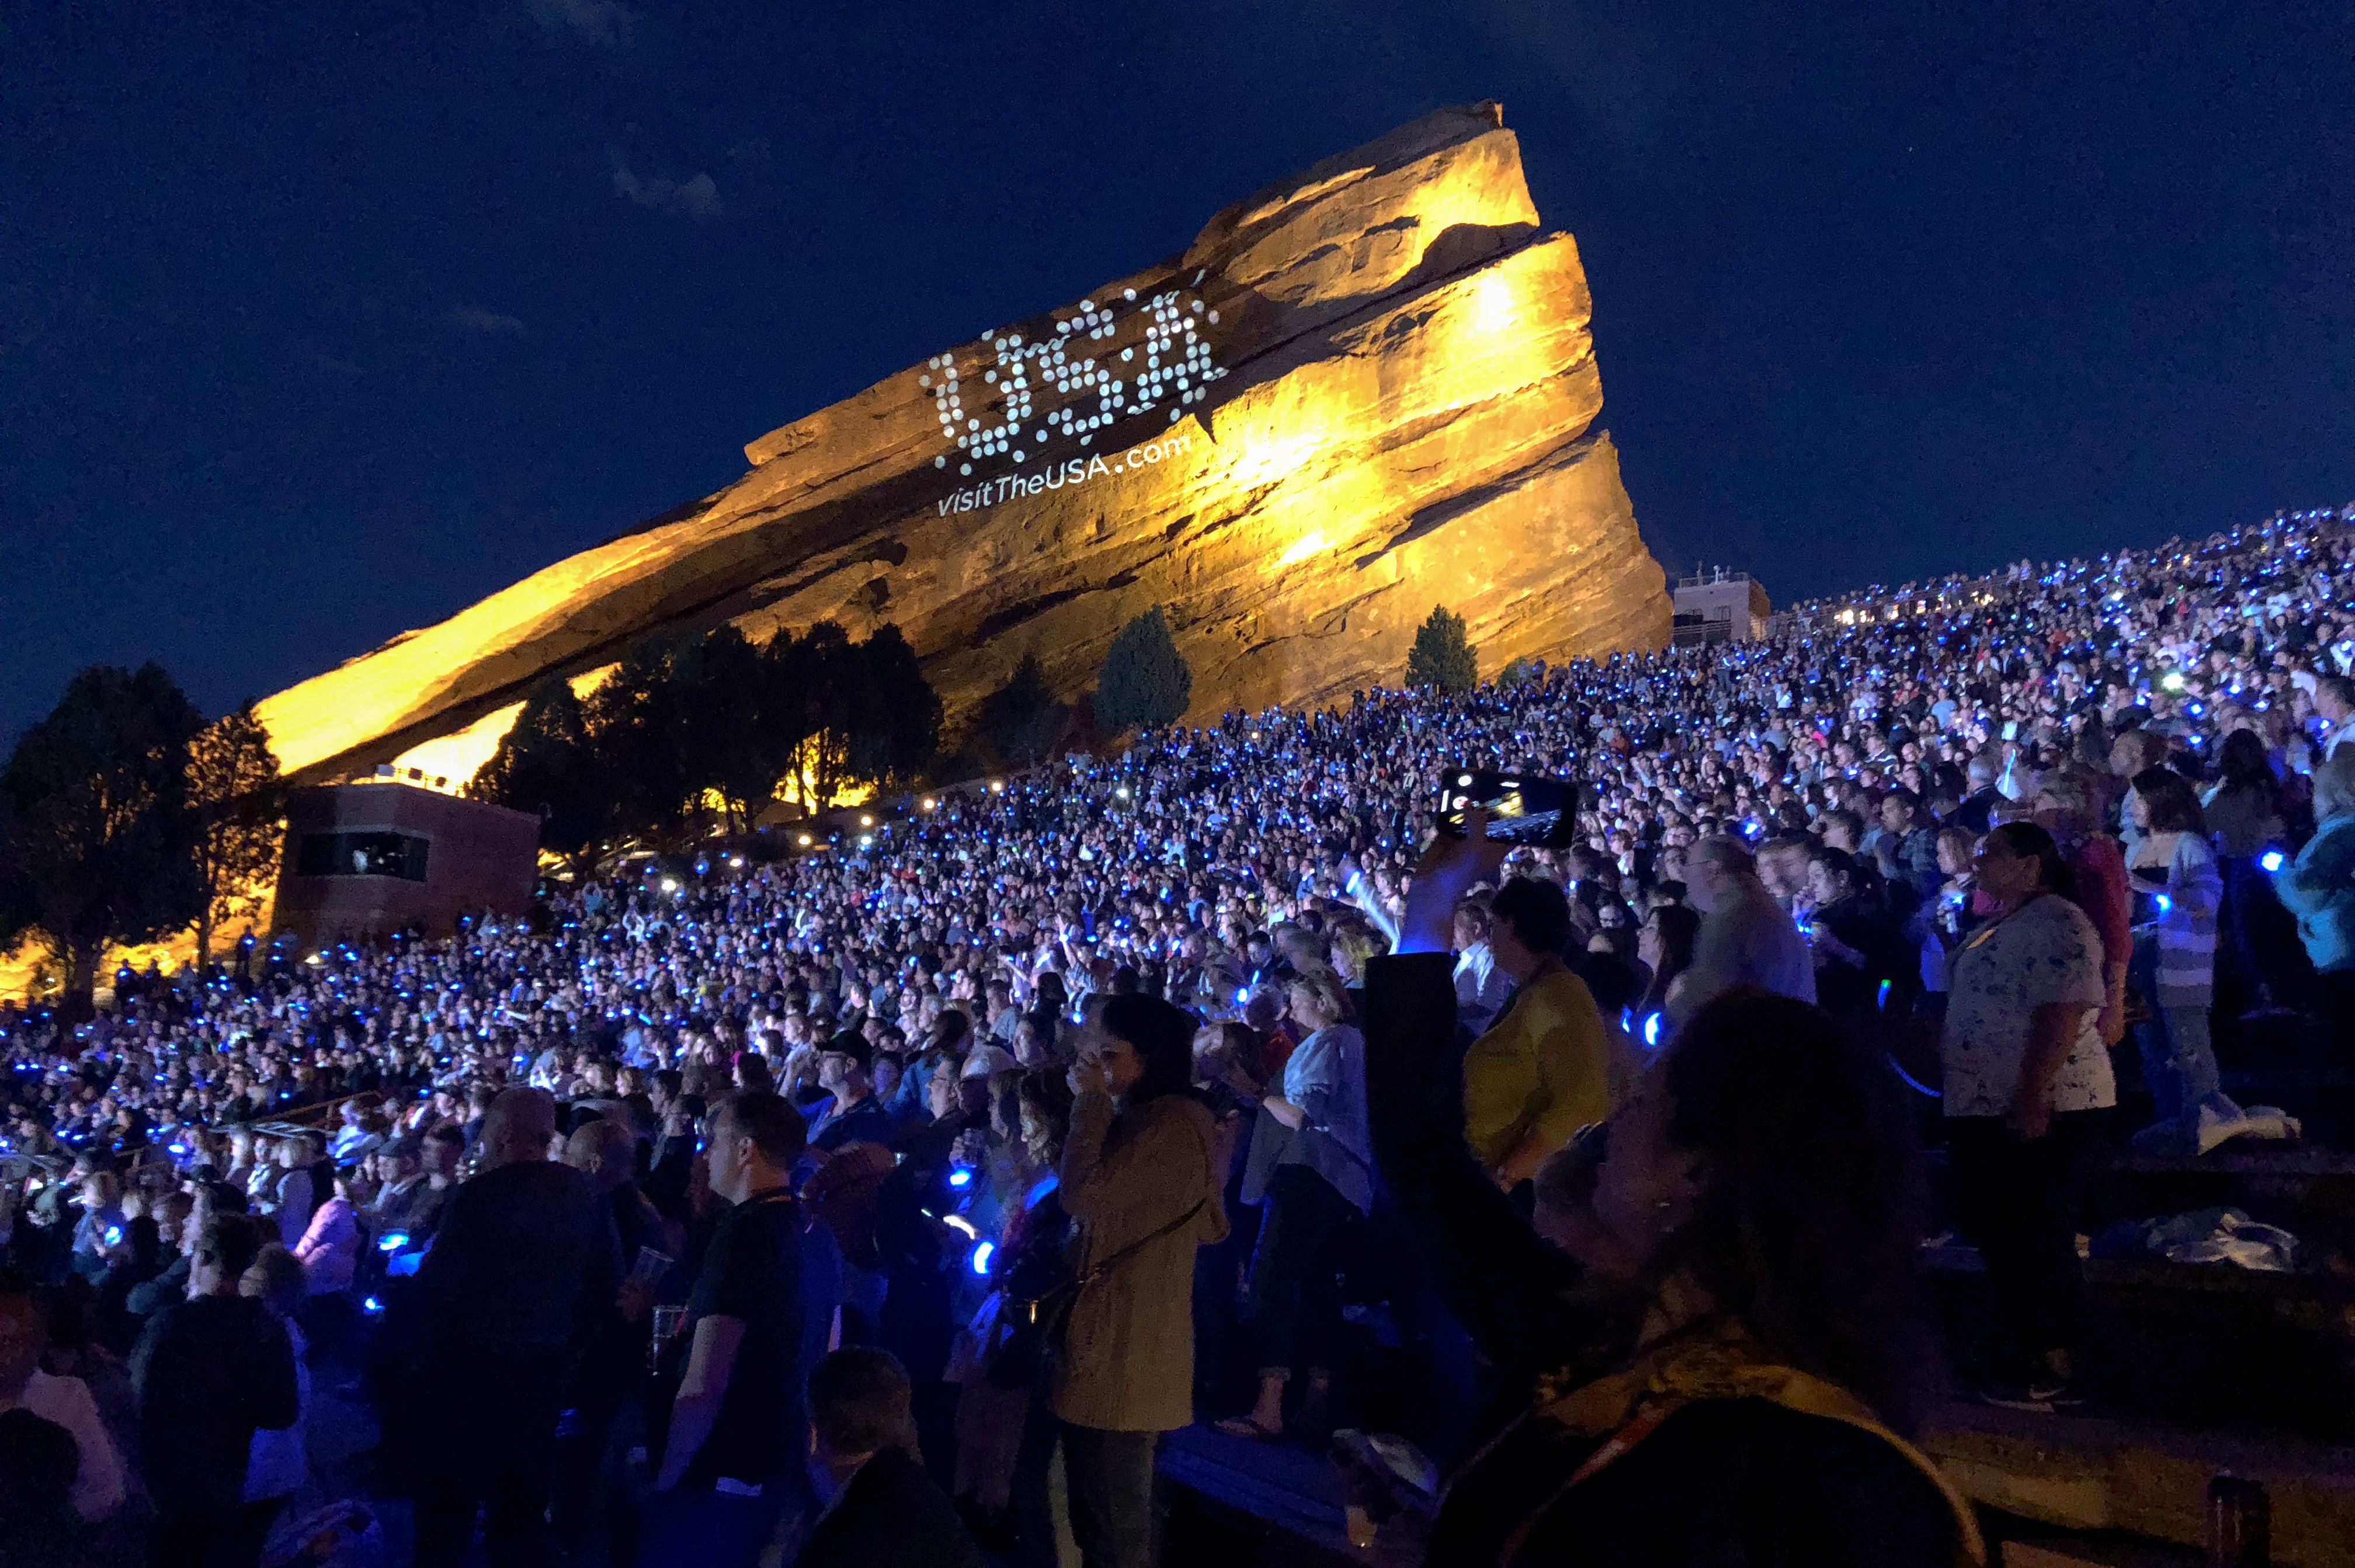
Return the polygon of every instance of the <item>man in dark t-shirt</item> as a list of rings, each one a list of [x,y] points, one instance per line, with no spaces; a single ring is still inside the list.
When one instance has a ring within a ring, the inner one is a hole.
[[[244,1215],[214,1215],[192,1253],[188,1299],[156,1312],[133,1350],[130,1372],[139,1400],[142,1464],[156,1511],[152,1529],[151,1560],[216,1568],[251,1568],[278,1504],[247,1505],[243,1498],[253,1432],[292,1426],[301,1414],[291,1337],[260,1301],[239,1295],[239,1280],[259,1253],[264,1238],[261,1223]]]
[[[672,1405],[643,1562],[692,1562],[716,1568],[755,1563],[789,1513],[798,1511],[805,1500],[800,1461],[805,1446],[799,1394],[805,1307],[802,1286],[804,1214],[790,1187],[790,1171],[803,1152],[806,1124],[790,1102],[774,1093],[752,1093],[730,1099],[715,1116],[709,1144],[711,1190],[730,1204],[713,1230],[687,1306],[686,1367]]]

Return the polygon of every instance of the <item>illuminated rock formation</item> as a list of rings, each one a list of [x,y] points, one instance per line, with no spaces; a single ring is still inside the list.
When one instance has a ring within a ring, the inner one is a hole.
[[[591,681],[634,639],[733,622],[756,639],[831,617],[858,635],[886,619],[902,628],[954,715],[1034,651],[1066,694],[1085,689],[1112,636],[1138,612],[1161,603],[1194,672],[1195,719],[1237,707],[1313,701],[1400,679],[1415,626],[1439,603],[1465,615],[1486,673],[1519,656],[1550,659],[1667,644],[1671,617],[1662,573],[1640,541],[1601,411],[1586,283],[1573,240],[1540,233],[1513,135],[1485,105],[1437,112],[1220,213],[1182,256],[1100,288],[1075,305],[996,329],[750,443],[751,471],[735,485],[269,699],[260,709],[289,772],[316,776],[395,761],[460,777],[486,757],[529,686],[551,672]]]

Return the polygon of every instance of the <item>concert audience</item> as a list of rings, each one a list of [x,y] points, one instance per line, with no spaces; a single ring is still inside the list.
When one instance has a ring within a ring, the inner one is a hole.
[[[2197,1140],[2241,1007],[2355,1019],[2355,718],[2349,519],[2314,513],[2183,545],[1800,605],[1766,642],[1587,662],[1472,693],[1368,692],[1342,709],[1246,715],[934,799],[859,844],[746,867],[627,866],[547,890],[530,919],[471,922],[456,940],[249,952],[200,976],[118,975],[112,1005],[87,1026],[0,1008],[5,1253],[84,1316],[82,1369],[134,1342],[138,1484],[112,1483],[91,1411],[41,1370],[9,1392],[30,1331],[1,1287],[0,1427],[31,1518],[149,1522],[158,1562],[250,1562],[284,1502],[282,1459],[305,1408],[293,1346],[324,1324],[310,1353],[367,1358],[392,1489],[414,1490],[420,1562],[462,1561],[483,1511],[494,1562],[539,1559],[555,1471],[635,1523],[564,1539],[623,1562],[871,1551],[963,1560],[900,1437],[911,1426],[983,1534],[1032,1563],[1067,1532],[1088,1564],[1152,1562],[1155,1444],[1209,1408],[1240,1409],[1253,1439],[1319,1431],[1354,1402],[1346,1344],[1435,1284],[1491,1361],[1487,1393],[1561,1372],[1434,1525],[1433,1561],[1490,1561],[1510,1536],[1575,1561],[1641,1558],[1680,1488],[1714,1499],[1685,1524],[1728,1552],[1814,1561],[1951,1560],[1963,1527],[1899,1441],[1913,1170],[1870,1058],[1842,1030],[1943,1026],[1944,1121],[1957,1217],[1986,1261],[2010,1358],[1985,1392],[2037,1409],[2072,1402],[2085,1317],[2076,1219],[2117,1098],[2107,1051],[2135,1024],[2157,1139]],[[1587,786],[1574,845],[1420,864],[1443,768],[1558,773]],[[1690,1396],[1626,1445],[1628,1381],[1657,1376]],[[811,1375],[837,1336],[868,1351]],[[1735,1049],[1767,1040],[1779,1078]]]

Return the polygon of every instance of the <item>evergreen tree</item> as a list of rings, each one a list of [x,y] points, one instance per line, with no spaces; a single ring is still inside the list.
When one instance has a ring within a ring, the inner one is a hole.
[[[825,620],[811,627],[791,648],[792,689],[797,694],[798,731],[804,738],[795,756],[799,795],[805,808],[815,813],[828,810],[853,780],[852,741],[863,722],[869,722],[868,670],[858,646],[838,624]]]
[[[789,754],[773,743],[767,731],[773,707],[765,688],[773,668],[733,624],[722,624],[675,656],[672,673],[678,686],[679,741],[687,785],[693,795],[717,795],[737,830],[749,827],[773,797],[789,765]]]
[[[1188,710],[1192,683],[1191,671],[1174,642],[1162,607],[1156,606],[1131,621],[1114,639],[1100,670],[1094,707],[1097,722],[1106,737],[1115,736],[1131,728],[1156,729],[1175,723]]]
[[[280,869],[286,794],[269,737],[250,702],[202,730],[189,745],[188,802],[197,817],[195,850],[203,903],[197,919],[197,960],[199,969],[209,963],[213,936],[221,927],[240,919],[256,918]]]
[[[871,635],[858,648],[863,667],[863,712],[853,728],[848,767],[856,776],[879,789],[911,784],[932,763],[938,754],[943,711],[942,701],[922,671],[920,662],[898,627],[887,624]]]
[[[466,787],[468,796],[530,813],[541,817],[540,848],[563,858],[578,875],[587,872],[609,841],[617,813],[613,781],[594,752],[586,709],[565,678],[552,676],[533,691],[495,753]]]
[[[1410,653],[1406,677],[1409,687],[1435,689],[1454,696],[1468,693],[1477,686],[1476,656],[1469,644],[1465,620],[1439,605],[1419,629]]]
[[[1006,684],[982,701],[975,720],[975,735],[989,755],[1005,766],[1017,769],[1031,768],[1045,759],[1063,732],[1066,716],[1034,652],[1025,654]]]
[[[0,843],[0,948],[31,935],[45,944],[64,975],[64,1010],[69,1018],[88,1017],[97,966],[108,945],[155,940],[197,921],[205,897],[194,848],[197,822],[188,802],[189,743],[203,725],[202,717],[162,668],[151,663],[135,671],[96,666],[75,676],[55,710],[23,734],[0,776],[6,840]]]

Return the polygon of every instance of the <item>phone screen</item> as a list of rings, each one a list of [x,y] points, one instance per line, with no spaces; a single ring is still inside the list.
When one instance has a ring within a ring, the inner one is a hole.
[[[1465,813],[1476,806],[1489,812],[1488,839],[1522,847],[1563,848],[1572,843],[1576,827],[1576,785],[1569,782],[1474,770],[1459,770],[1444,774],[1439,814],[1443,828],[1461,835],[1465,828]]]

